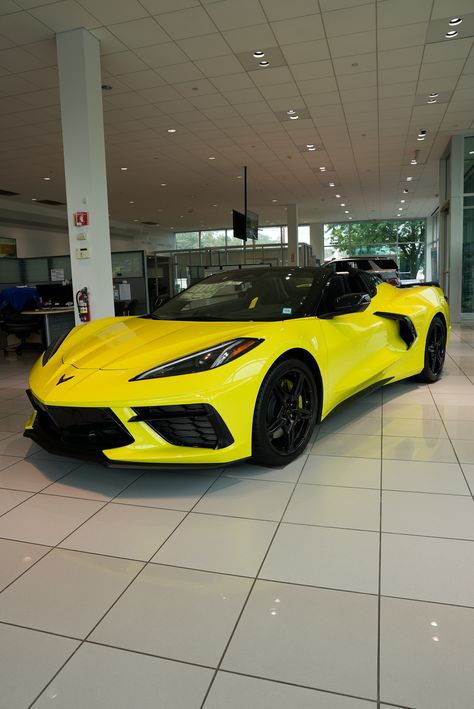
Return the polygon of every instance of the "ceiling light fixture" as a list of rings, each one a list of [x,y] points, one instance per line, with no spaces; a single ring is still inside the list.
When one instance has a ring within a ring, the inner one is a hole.
[[[163,187],[167,186],[167,183],[161,183],[162,188]]]
[[[407,201],[405,199],[401,199],[400,201],[401,203],[405,203]]]
[[[290,120],[296,120],[300,117],[296,114],[295,115],[291,115],[289,116]]]
[[[126,171],[129,169],[126,167],[121,167],[120,170],[122,171]]]
[[[215,160],[216,159],[215,156],[211,156],[207,159],[211,160]]]
[[[340,205],[341,207],[345,207],[347,205],[345,203],[341,203]]]
[[[412,176],[408,176],[406,179],[407,182],[408,180],[408,182],[413,180],[413,177]]]
[[[337,198],[341,198],[341,195],[340,194],[336,194],[335,197]]]
[[[439,95],[439,93],[437,92],[432,92],[429,94],[429,98],[437,98]]]
[[[335,187],[335,183],[334,182],[330,182],[329,185],[329,187]]]
[[[345,210],[345,213],[348,214],[349,214],[349,210]]]
[[[314,144],[306,144],[306,147],[309,148],[313,148],[314,146]]]
[[[270,62],[266,60],[262,60],[264,61],[260,61],[259,64],[260,66],[265,67],[269,66]]]
[[[326,171],[326,167],[324,166],[320,166],[319,169],[321,172],[325,172]]]
[[[44,177],[43,180],[46,181],[50,181],[51,179],[51,177]]]
[[[37,198],[32,198],[31,201],[37,201]]]
[[[276,199],[272,199],[272,202],[275,203],[278,201]]]
[[[292,115],[296,114],[296,110],[292,109],[290,109],[286,111],[288,115]]]
[[[133,204],[136,202],[132,201],[129,201],[129,204]]]
[[[408,193],[408,189],[404,189],[403,192],[403,193],[407,194]]]
[[[455,30],[449,30],[449,31],[445,33],[445,37],[448,38],[453,38],[457,36],[458,34],[459,33]]]
[[[168,129],[167,128],[167,132],[173,134],[171,133],[176,133],[176,129],[172,128]]]
[[[264,52],[260,50],[256,50],[253,54],[254,57],[257,58],[261,58],[265,56],[265,54]]]
[[[310,147],[309,146],[308,151],[316,151],[316,148],[314,147]]]
[[[418,163],[417,164],[417,159],[415,158],[413,158],[410,162],[411,165],[417,165]]]
[[[456,26],[462,23],[462,19],[458,17],[454,17],[449,21],[449,25],[452,26]]]
[[[472,151],[469,151],[469,155],[474,155],[474,150],[470,150]]]
[[[427,101],[428,104],[433,104],[437,102],[437,99],[435,98],[429,98]]]

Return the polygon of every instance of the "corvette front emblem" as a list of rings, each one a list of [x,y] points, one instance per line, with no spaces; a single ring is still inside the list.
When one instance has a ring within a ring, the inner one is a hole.
[[[74,376],[74,375],[67,377],[63,374],[58,381],[56,385],[62,384],[63,383],[75,377]]]

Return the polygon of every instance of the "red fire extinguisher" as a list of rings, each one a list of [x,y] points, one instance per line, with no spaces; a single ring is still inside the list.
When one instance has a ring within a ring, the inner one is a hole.
[[[81,321],[86,322],[90,321],[90,308],[89,297],[87,287],[85,287],[76,293],[76,301],[78,309],[79,315]]]

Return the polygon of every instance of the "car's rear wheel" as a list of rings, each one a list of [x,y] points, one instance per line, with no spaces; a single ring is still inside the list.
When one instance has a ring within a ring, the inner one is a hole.
[[[293,358],[282,361],[270,370],[263,382],[256,402],[253,425],[253,459],[259,464],[271,466],[285,465],[300,455],[308,443],[316,421],[318,405],[318,394],[315,379],[309,367],[303,361]]]
[[[425,346],[424,368],[417,378],[420,381],[430,383],[437,381],[441,375],[445,360],[447,335],[445,325],[440,317],[435,317],[432,321],[428,330]]]

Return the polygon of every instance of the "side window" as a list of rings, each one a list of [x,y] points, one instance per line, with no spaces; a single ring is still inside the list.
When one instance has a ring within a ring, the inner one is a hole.
[[[366,293],[373,297],[377,294],[376,281],[376,277],[369,273],[360,271],[358,273],[358,277]]]

